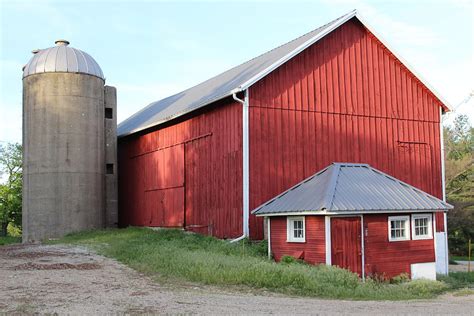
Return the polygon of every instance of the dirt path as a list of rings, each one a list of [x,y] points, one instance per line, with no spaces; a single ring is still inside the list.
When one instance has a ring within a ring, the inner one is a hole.
[[[162,313],[181,314],[186,313],[205,314],[376,314],[471,314],[474,309],[474,295],[457,297],[448,294],[436,300],[401,302],[372,302],[340,301],[290,297],[268,293],[255,294],[217,289],[212,287],[172,286],[161,285],[115,261],[95,254],[83,248],[77,247],[29,245],[21,246],[0,247],[0,312],[78,314],[97,314],[126,313],[130,314],[149,313]]]

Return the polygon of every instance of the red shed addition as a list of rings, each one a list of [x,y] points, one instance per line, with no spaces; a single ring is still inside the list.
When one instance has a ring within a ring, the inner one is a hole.
[[[436,279],[435,253],[436,237],[433,232],[435,227],[435,213],[447,211],[452,206],[412,186],[390,176],[365,164],[335,163],[306,179],[254,210],[253,214],[267,218],[268,228],[269,256],[271,253],[277,261],[284,255],[292,255],[298,251],[304,250],[304,254],[301,258],[313,264],[330,264],[348,269],[364,277],[376,275],[391,278],[405,272],[413,278],[421,278]],[[321,238],[314,238],[316,229]]]

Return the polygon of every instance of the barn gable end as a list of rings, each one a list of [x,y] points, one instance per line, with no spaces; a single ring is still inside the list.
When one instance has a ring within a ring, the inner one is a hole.
[[[356,18],[352,18],[318,42],[312,45],[272,72],[249,88],[250,105],[250,210],[254,208],[331,163],[337,161],[350,161],[356,163],[367,163],[438,198],[442,198],[442,181],[440,137],[440,113],[441,101]],[[260,238],[263,233],[262,219],[251,217],[250,222],[251,237]],[[438,231],[444,231],[441,213],[438,217]]]

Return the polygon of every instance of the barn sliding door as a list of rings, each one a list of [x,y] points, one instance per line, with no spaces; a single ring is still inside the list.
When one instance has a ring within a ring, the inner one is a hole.
[[[145,172],[145,200],[144,206],[146,210],[145,212],[149,226],[170,227],[183,227],[184,223],[184,207],[185,203],[184,176],[184,144],[180,144],[149,153],[144,156],[146,160],[145,165],[147,169]]]
[[[361,221],[360,217],[331,217],[331,260],[332,264],[359,274],[360,276],[362,273],[362,264],[361,241]]]

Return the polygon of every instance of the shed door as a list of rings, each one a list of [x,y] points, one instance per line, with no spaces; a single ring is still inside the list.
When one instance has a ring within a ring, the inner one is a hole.
[[[175,227],[182,227],[184,223],[184,146],[181,144],[149,153],[145,155],[146,162],[145,165],[148,170],[145,171],[145,201],[144,205],[148,219],[148,226]]]
[[[361,256],[361,224],[360,217],[333,217],[331,220],[331,248],[332,256],[331,254],[332,265],[336,265],[342,268],[344,268],[361,275],[362,271]]]

